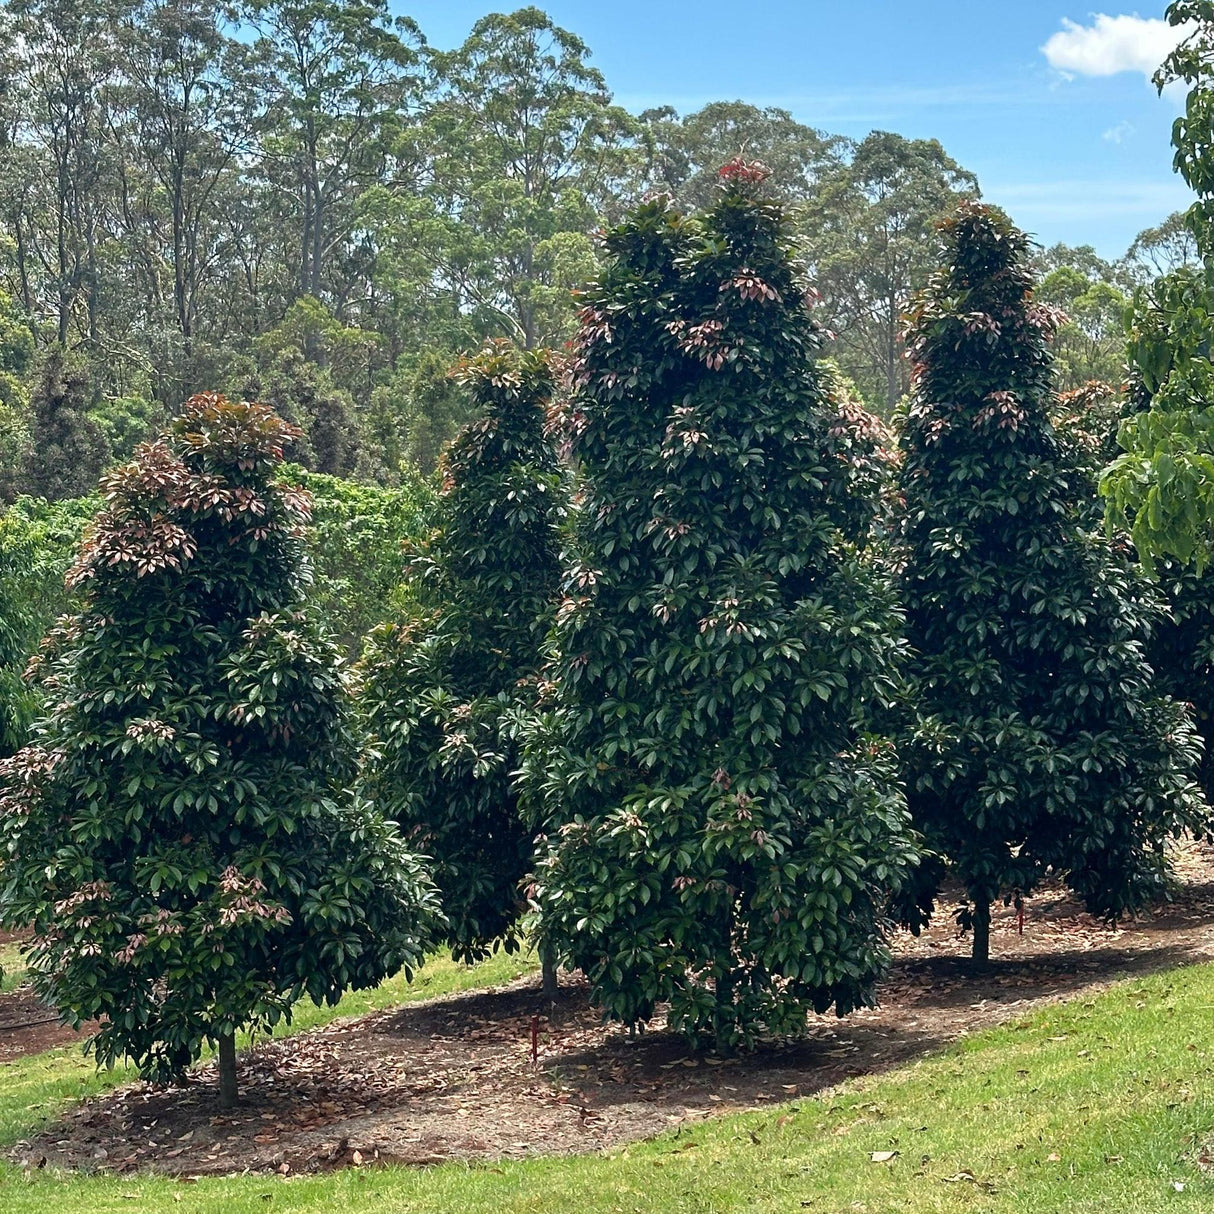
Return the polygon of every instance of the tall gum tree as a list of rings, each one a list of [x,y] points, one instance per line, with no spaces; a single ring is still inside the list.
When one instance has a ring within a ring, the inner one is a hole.
[[[1159,693],[1144,652],[1161,609],[1149,582],[1112,541],[1085,531],[1084,471],[1067,457],[1048,416],[1053,384],[1049,345],[1059,314],[1034,301],[1026,237],[996,208],[968,202],[942,226],[943,261],[908,315],[915,384],[902,439],[904,602],[913,659],[914,718],[905,753],[909,799],[916,824],[949,862],[969,894],[961,922],[972,927],[974,959],[988,959],[991,902],[1029,894],[1048,871],[1062,874],[1092,912],[1111,919],[1165,892],[1167,840],[1207,825],[1208,810],[1193,780],[1199,744],[1185,707]]]
[[[898,656],[899,619],[889,591],[858,549],[875,508],[858,469],[876,473],[873,446],[856,410],[842,417],[815,359],[820,340],[783,209],[765,197],[762,168],[739,161],[727,165],[712,209],[686,218],[661,199],[643,204],[607,236],[605,270],[584,297],[567,422],[581,481],[543,708],[530,725],[522,774],[524,793],[551,828],[534,884],[539,940],[589,976],[594,999],[610,1018],[635,1026],[667,1001],[671,1026],[725,1050],[804,1027],[807,1009],[847,1011],[869,1002],[888,958],[883,929],[887,895],[914,862],[915,851],[889,745],[866,732],[866,714],[888,694]]]

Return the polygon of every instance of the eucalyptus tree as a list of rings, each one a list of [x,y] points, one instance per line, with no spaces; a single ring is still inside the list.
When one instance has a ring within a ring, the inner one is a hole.
[[[106,89],[116,72],[118,26],[115,20],[127,5],[106,0],[14,0],[8,11],[9,32],[17,48],[11,86],[21,103],[15,131],[18,141],[34,153],[25,160],[37,175],[16,215],[15,236],[27,283],[35,266],[39,284],[34,307],[52,316],[56,342],[62,347],[79,338],[96,349],[102,333],[101,279],[108,233],[104,225],[106,168]]]
[[[250,152],[251,99],[247,86],[248,64],[243,45],[228,32],[216,6],[197,0],[141,0],[120,24],[117,35],[117,80],[110,92],[109,118],[115,151],[114,221],[141,272],[136,293],[146,302],[149,344],[169,365],[157,368],[161,399],[172,402],[189,395],[201,367],[195,365],[198,341],[224,337],[216,320],[207,316],[209,292],[229,253],[224,231],[222,194],[239,172],[238,156]],[[211,319],[211,332],[199,332],[200,321]]]
[[[787,110],[776,107],[760,107],[740,101],[719,101],[680,117],[673,107],[665,106],[647,110],[639,115],[638,159],[640,170],[636,193],[659,190],[669,193],[679,206],[692,209],[708,205],[715,196],[720,166],[739,156],[761,163],[769,170],[768,190],[787,205],[805,201],[813,195],[827,173],[838,169],[847,142],[796,121]]]
[[[508,14],[490,14],[477,22],[467,40],[457,50],[433,56],[438,88],[420,131],[431,178],[426,194],[431,208],[427,238],[434,248],[436,273],[477,317],[487,335],[507,336],[526,348],[555,344],[568,333],[574,312],[568,293],[594,271],[592,236],[606,202],[617,192],[626,171],[634,120],[613,102],[601,73],[587,62],[590,53],[579,37],[559,27],[535,7]]]
[[[1126,276],[1136,285],[1145,285],[1156,278],[1182,268],[1199,265],[1201,258],[1195,235],[1188,222],[1186,212],[1173,212],[1160,225],[1142,230],[1130,245],[1123,263]]]
[[[324,300],[343,294],[344,261],[355,242],[360,194],[383,179],[391,162],[392,141],[402,125],[417,109],[424,81],[423,40],[415,24],[404,18],[393,19],[385,0],[250,0],[239,12],[257,34],[251,49],[262,97],[258,150],[259,168],[275,200],[274,209],[293,247],[284,250],[290,273],[282,285],[288,302],[302,295]]]
[[[800,213],[800,224],[815,285],[822,295],[821,322],[838,335],[831,351],[871,403],[891,412],[910,384],[901,340],[902,318],[913,292],[923,285],[933,265],[933,234],[936,223],[963,197],[977,194],[977,178],[949,157],[937,140],[910,139],[877,130],[858,143],[836,168],[829,172]]]

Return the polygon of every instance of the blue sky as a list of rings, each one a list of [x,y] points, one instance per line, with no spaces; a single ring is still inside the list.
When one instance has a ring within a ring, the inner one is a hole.
[[[859,136],[876,127],[912,137],[937,137],[955,159],[978,174],[986,197],[1006,207],[1016,221],[1046,243],[1093,244],[1104,256],[1120,256],[1138,231],[1188,203],[1187,191],[1171,169],[1170,127],[1183,98],[1158,96],[1146,77],[1174,35],[1161,21],[1163,6],[1073,5],[1052,0],[676,0],[553,0],[541,6],[559,23],[584,38],[619,102],[634,110],[666,102],[685,112],[717,98],[787,107],[798,119],[834,133]],[[433,45],[446,48],[460,43],[475,20],[494,7],[485,0],[390,0],[395,10],[414,16]]]

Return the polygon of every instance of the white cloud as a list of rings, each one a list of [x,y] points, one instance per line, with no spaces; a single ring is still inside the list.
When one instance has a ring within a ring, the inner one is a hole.
[[[1051,66],[1067,75],[1109,76],[1124,72],[1139,72],[1150,79],[1166,57],[1190,31],[1187,26],[1173,27],[1160,18],[1143,18],[1136,15],[1110,15],[1099,13],[1093,15],[1092,24],[1086,26],[1064,17],[1063,28],[1052,35],[1041,49]]]
[[[1121,144],[1135,133],[1137,128],[1132,123],[1123,120],[1114,126],[1104,131],[1102,137],[1105,141],[1116,144]]]

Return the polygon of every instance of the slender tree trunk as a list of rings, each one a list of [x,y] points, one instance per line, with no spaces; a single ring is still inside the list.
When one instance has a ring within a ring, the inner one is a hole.
[[[985,965],[989,960],[990,927],[991,921],[991,902],[983,897],[976,900],[973,916],[973,936],[972,959],[976,964]]]
[[[716,1052],[722,1056],[729,1056],[733,1051],[733,1045],[727,1034],[728,1029],[732,1027],[734,1017],[733,1010],[733,994],[735,982],[735,973],[731,971],[717,979],[715,992],[716,1006],[716,1013],[714,1029]]]
[[[541,950],[542,980],[542,993],[545,998],[555,999],[559,991],[558,968],[555,960],[546,948]]]
[[[235,1043],[233,1034],[226,1034],[218,1038],[219,1106],[224,1109],[231,1109],[237,1104],[238,1096]]]

